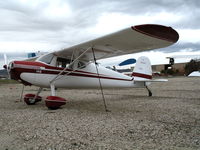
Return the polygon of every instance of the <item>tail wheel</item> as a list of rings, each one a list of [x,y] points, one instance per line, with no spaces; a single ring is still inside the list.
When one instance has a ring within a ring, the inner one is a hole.
[[[66,100],[63,98],[56,96],[48,96],[45,101],[46,106],[50,109],[57,109],[61,107],[61,106],[66,104]]]
[[[40,96],[38,96],[35,98],[36,95],[34,94],[26,94],[24,97],[24,102],[28,105],[33,105],[38,102],[42,100],[42,97]]]

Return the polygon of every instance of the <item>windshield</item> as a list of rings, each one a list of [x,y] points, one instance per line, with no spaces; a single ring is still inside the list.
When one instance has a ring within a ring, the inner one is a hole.
[[[46,62],[44,63],[50,64],[54,56],[51,52],[50,54],[44,55],[38,58],[37,61]]]

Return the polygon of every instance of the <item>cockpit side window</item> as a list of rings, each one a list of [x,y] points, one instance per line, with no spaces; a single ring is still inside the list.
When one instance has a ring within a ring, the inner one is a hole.
[[[57,59],[57,63],[56,66],[58,67],[65,68],[70,64],[70,60],[65,58],[58,57]]]

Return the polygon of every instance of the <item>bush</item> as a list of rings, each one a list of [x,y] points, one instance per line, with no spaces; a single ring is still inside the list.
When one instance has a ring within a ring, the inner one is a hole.
[[[193,60],[193,58],[190,62],[185,65],[185,71],[186,75],[188,75],[194,71],[196,71],[200,70],[200,61],[198,60]]]

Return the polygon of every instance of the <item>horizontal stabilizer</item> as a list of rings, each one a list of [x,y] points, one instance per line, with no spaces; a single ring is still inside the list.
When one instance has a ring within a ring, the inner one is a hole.
[[[134,79],[134,81],[139,82],[167,82],[169,80],[167,79],[153,79],[149,80],[145,79],[144,80],[140,79],[136,80],[138,79]]]

